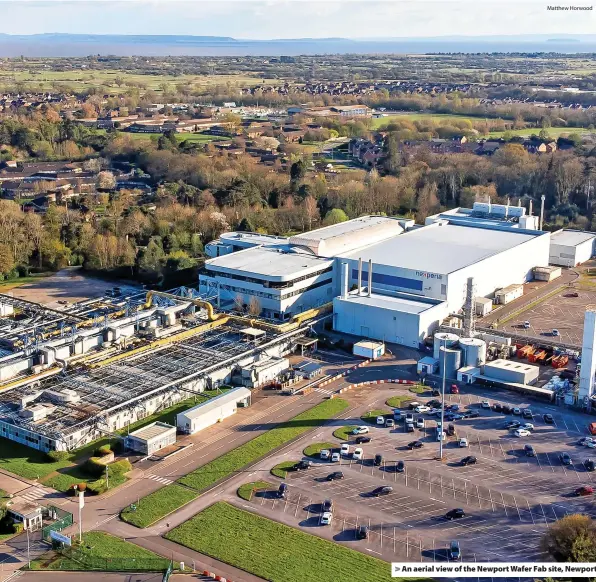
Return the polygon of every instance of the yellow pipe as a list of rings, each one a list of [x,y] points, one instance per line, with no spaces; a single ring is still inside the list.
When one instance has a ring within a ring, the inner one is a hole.
[[[52,367],[41,372],[37,374],[28,376],[26,378],[22,378],[6,383],[0,385],[0,391],[2,391],[20,386],[20,385],[29,384],[37,380],[40,380],[50,376],[55,375],[61,372],[62,368],[60,367]]]

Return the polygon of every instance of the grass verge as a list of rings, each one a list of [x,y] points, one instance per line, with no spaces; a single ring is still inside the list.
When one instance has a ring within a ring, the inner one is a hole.
[[[83,534],[82,544],[76,544],[65,553],[49,552],[31,562],[31,570],[87,571],[91,570],[112,571],[162,571],[168,567],[169,560],[134,544],[102,532],[88,532]]]
[[[275,466],[270,470],[271,474],[277,477],[282,479],[286,479],[288,471],[295,465],[297,461],[285,461]]]
[[[416,385],[409,388],[409,391],[415,394],[421,394],[423,393],[428,389],[421,385]]]
[[[341,440],[346,441],[356,437],[352,432],[358,426],[354,425],[347,425],[337,429],[333,432],[333,436]]]
[[[287,421],[280,424],[263,434],[217,458],[176,481],[194,491],[195,498],[202,491],[224,478],[228,477],[279,447],[340,413],[348,407],[348,402],[342,399],[334,398],[323,402]],[[145,527],[157,521],[184,504],[184,502],[176,506],[168,505],[169,509],[153,503],[152,497],[172,486],[172,484],[140,500],[137,509],[133,512],[128,508],[122,511],[121,516],[123,520],[138,527]],[[150,501],[147,505],[146,500]]]
[[[309,445],[303,450],[303,454],[306,456],[319,458],[320,454],[320,451],[324,449],[330,450],[337,446],[337,443],[321,442],[323,443],[313,443]]]
[[[414,399],[409,395],[396,395],[398,396],[393,396],[389,398],[386,402],[387,405],[396,408],[400,408]]]
[[[361,418],[364,422],[375,425],[377,424],[376,420],[378,416],[383,416],[386,418],[393,418],[393,412],[386,409],[375,409],[365,413]]]
[[[378,582],[391,579],[390,565],[385,562],[315,536],[237,508],[224,502],[217,502],[167,534],[166,538],[272,582],[319,582],[323,580],[354,580],[356,575],[359,582]]]
[[[247,501],[251,501],[253,496],[256,491],[268,489],[276,489],[276,486],[266,481],[256,481],[241,485],[237,491],[237,495],[241,498]]]

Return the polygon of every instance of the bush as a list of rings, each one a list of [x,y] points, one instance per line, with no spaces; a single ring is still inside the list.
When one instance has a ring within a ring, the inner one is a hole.
[[[109,474],[116,474],[121,475],[128,472],[132,470],[132,466],[128,459],[124,459],[119,461],[112,463],[108,465],[109,469]]]
[[[83,482],[79,483],[70,485],[68,492],[71,495],[75,496],[77,493],[77,491],[85,491],[87,488],[87,483]]]
[[[50,451],[46,453],[47,455],[48,462],[53,462],[64,461],[68,459],[70,454],[66,451]]]
[[[96,449],[94,454],[99,457],[107,455],[111,453],[111,448],[109,444],[106,444],[101,446]]]
[[[102,478],[87,484],[87,490],[89,494],[94,495],[99,495],[107,491],[106,481]]]
[[[13,523],[12,530],[13,528],[13,533],[18,534],[22,533],[24,531],[24,527],[23,523]]]
[[[100,457],[91,457],[86,461],[85,466],[85,471],[91,475],[98,476],[102,475],[105,471],[106,464],[102,462]]]

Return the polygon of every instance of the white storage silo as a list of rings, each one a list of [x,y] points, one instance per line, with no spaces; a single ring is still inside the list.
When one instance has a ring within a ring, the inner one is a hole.
[[[439,349],[442,347],[452,348],[458,344],[459,338],[456,334],[445,332],[438,332],[434,334],[433,352],[433,356],[435,359],[439,359]]]
[[[461,368],[461,351],[457,349],[447,348],[441,346],[439,350],[439,365],[440,375],[443,376],[443,369],[445,368],[446,373],[445,374],[446,378],[457,378],[457,369]]]
[[[461,338],[459,341],[459,347],[462,352],[462,365],[467,366],[478,367],[484,365],[486,361],[486,355],[487,347],[486,342],[478,338]]]

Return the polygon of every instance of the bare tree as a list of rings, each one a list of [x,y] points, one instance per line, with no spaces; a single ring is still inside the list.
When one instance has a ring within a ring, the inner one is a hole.
[[[255,316],[261,315],[260,314],[262,310],[261,304],[258,298],[254,296],[251,296],[248,306],[248,313]]]

